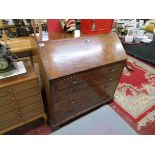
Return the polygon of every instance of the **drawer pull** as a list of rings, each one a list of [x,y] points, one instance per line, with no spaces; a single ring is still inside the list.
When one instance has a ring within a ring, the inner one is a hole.
[[[112,76],[110,75],[106,78],[108,78],[108,80],[112,80]]]
[[[17,109],[19,107],[16,105],[13,106]]]
[[[20,115],[21,114],[19,110],[18,112],[16,109],[17,114]]]
[[[16,99],[13,97],[10,99],[13,101]]]
[[[76,84],[79,82],[75,79],[73,79],[72,78],[71,83]]]
[[[14,91],[10,89],[9,88],[8,92],[11,93]]]
[[[73,108],[69,108],[69,111],[72,112],[73,112]]]
[[[75,102],[73,101],[71,101],[71,104],[75,104]]]
[[[116,70],[113,68],[112,67],[111,72],[114,72]]]
[[[77,90],[76,89],[76,88],[72,88],[68,91],[71,93],[72,93]]]

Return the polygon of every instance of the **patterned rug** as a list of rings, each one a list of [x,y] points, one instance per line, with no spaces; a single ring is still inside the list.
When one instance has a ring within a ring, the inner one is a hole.
[[[134,121],[137,123],[137,129],[140,131],[141,127],[145,126],[149,123],[154,121],[155,117],[155,69],[152,67],[132,57],[128,56],[128,58],[127,65],[131,67],[134,71],[129,71],[125,68],[124,67],[123,73],[120,79],[119,84],[115,93],[115,101],[114,103]]]

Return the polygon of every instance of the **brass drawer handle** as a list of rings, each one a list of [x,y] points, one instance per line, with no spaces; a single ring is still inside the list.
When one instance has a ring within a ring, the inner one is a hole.
[[[18,116],[19,115],[21,114],[20,111],[16,110]]]
[[[8,90],[9,93],[13,93],[13,90],[11,89]]]
[[[69,108],[69,111],[72,112],[73,112],[73,108]]]
[[[16,105],[13,106],[17,109],[20,108]]]
[[[75,102],[73,101],[71,101],[71,104],[75,104]]]
[[[108,78],[108,80],[112,80],[112,76],[110,75],[106,78]]]
[[[10,99],[13,101],[16,99],[13,97]]]
[[[71,93],[75,92],[76,90],[76,88],[72,88],[68,91]]]
[[[71,83],[76,84],[78,83],[78,80],[74,79],[73,80],[72,78]]]
[[[113,68],[111,68],[111,72],[114,72],[116,70]]]

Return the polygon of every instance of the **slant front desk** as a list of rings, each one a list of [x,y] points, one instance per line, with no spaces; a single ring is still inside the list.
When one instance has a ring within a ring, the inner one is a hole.
[[[86,36],[78,38],[71,38],[63,40],[48,41],[38,45],[40,64],[41,74],[43,78],[45,88],[48,102],[48,111],[49,121],[52,127],[56,128],[70,120],[76,117],[97,107],[105,104],[114,98],[114,94],[120,78],[125,63],[127,58],[126,54],[119,39],[115,33],[109,33],[104,35],[96,36]]]

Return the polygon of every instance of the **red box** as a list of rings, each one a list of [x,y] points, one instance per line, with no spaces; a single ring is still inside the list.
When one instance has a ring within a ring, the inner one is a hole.
[[[81,19],[81,23],[80,28],[81,32],[88,34],[93,34],[104,33],[104,32],[106,33],[111,32],[113,23],[113,19]]]

